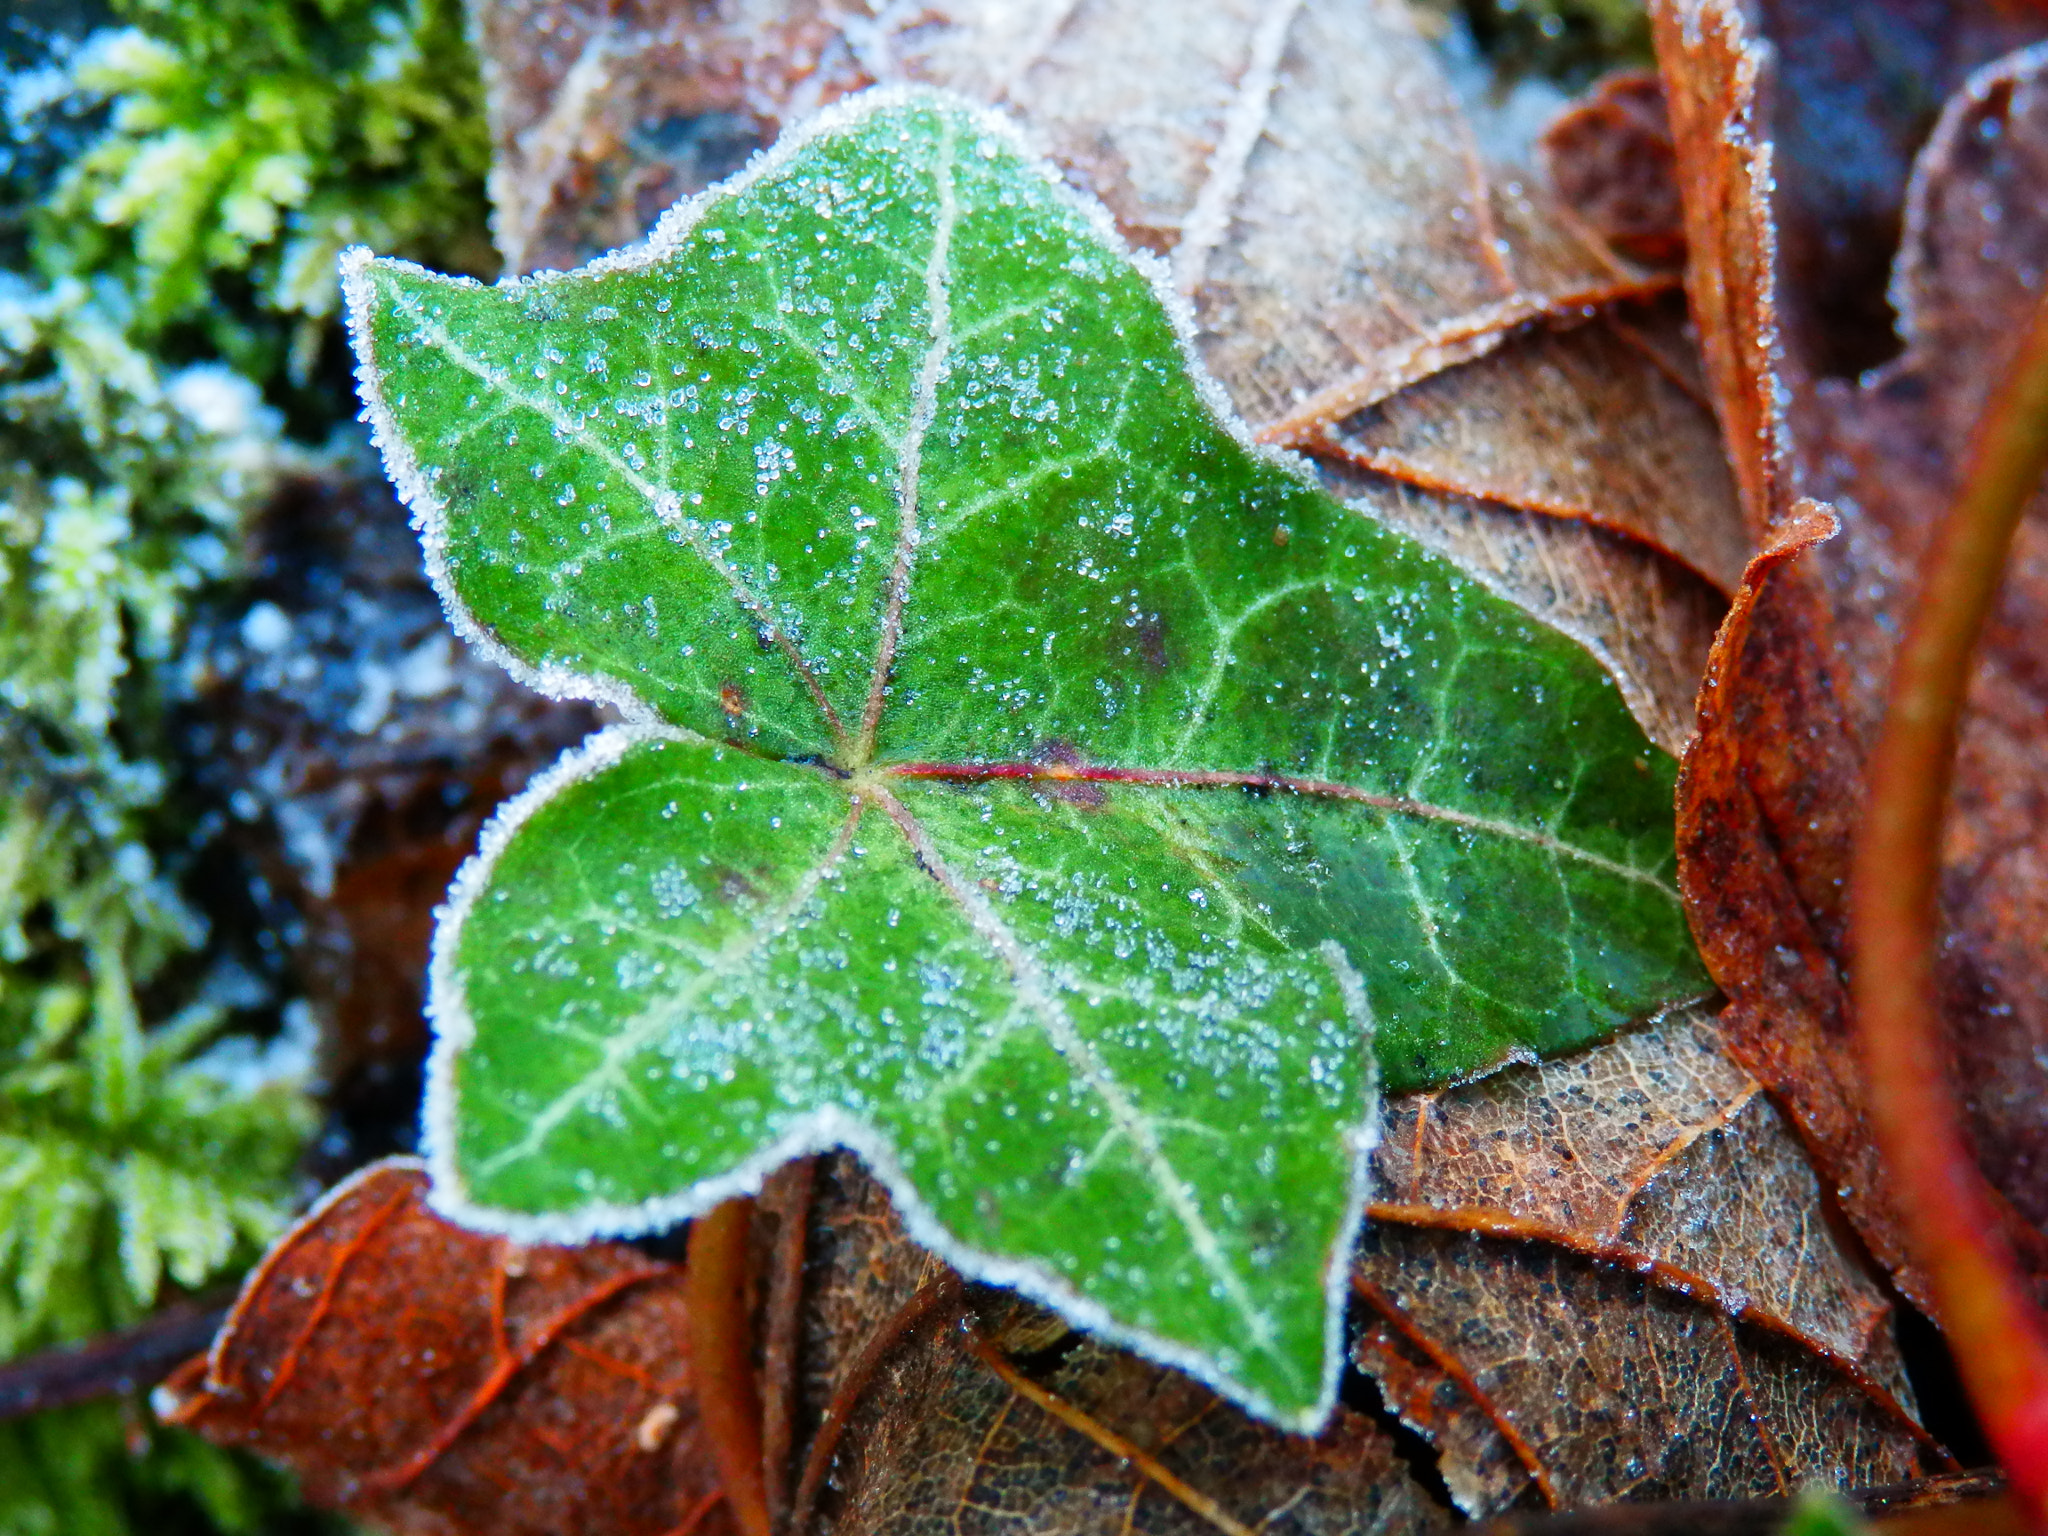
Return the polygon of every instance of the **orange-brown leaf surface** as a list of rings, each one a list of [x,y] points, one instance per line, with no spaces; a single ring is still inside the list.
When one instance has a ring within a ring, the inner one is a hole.
[[[612,1536],[666,1536],[686,1529],[721,1536],[731,1530],[692,1405],[679,1269],[620,1244],[526,1247],[457,1229],[426,1207],[424,1174],[410,1161],[378,1163],[337,1188],[284,1238],[252,1276],[215,1346],[160,1388],[161,1414],[220,1443],[252,1448],[294,1470],[309,1498],[399,1530],[449,1536],[551,1536],[580,1530]]]
[[[1812,1481],[1846,1488],[1901,1481],[1917,1469],[1908,1420],[1853,1378],[1815,1369],[1812,1355],[1781,1337],[1734,1322],[1722,1309],[1693,1303],[1647,1278],[1538,1244],[1471,1241],[1451,1232],[1420,1232],[1380,1223],[1365,1232],[1355,1272],[1372,1320],[1361,1326],[1354,1352],[1401,1417],[1435,1443],[1440,1474],[1462,1509],[1496,1514],[1520,1502],[1554,1508],[1630,1499],[1785,1496]]]
[[[2048,18],[2020,6],[1890,3],[1858,7],[1853,27],[1841,7],[1783,0],[1762,15],[1716,0],[1671,0],[1654,8],[1694,255],[1688,282],[1746,510],[1764,546],[1717,644],[1680,793],[1681,876],[1705,957],[1730,1001],[1722,1022],[1731,1050],[1787,1107],[1859,1232],[1912,1298],[1927,1301],[1869,1142],[1843,977],[1847,865],[1862,772],[1916,558],[1950,494],[1976,415],[2048,264],[2048,126],[2035,51],[1987,63],[2013,44],[2048,34]],[[2038,507],[2025,524],[1965,721],[1945,876],[1944,1012],[1952,1024],[1958,1083],[1981,1164],[2010,1207],[2012,1235],[2039,1274],[2048,1275],[2048,1057],[2048,968],[2040,942],[2048,846],[2038,767],[2048,734],[2048,533]],[[1903,352],[1853,379],[1842,370],[1866,365],[1887,236],[1898,240],[1889,289]],[[1957,88],[1924,140],[1929,112]]]

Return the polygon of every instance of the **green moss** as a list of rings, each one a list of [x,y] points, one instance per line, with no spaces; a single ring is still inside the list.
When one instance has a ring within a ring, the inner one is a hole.
[[[312,377],[338,304],[334,259],[347,244],[364,242],[472,273],[492,270],[483,186],[489,148],[476,67],[463,33],[459,0],[128,0],[117,8],[132,25],[95,34],[69,65],[78,92],[111,104],[109,131],[65,170],[34,228],[34,257],[46,277],[85,273],[115,276],[135,300],[134,324],[151,337],[182,325],[203,335],[208,346],[260,378],[283,368],[297,384]]]
[[[188,688],[184,636],[194,603],[241,572],[245,526],[285,472],[308,467],[274,404],[317,433],[354,414],[337,347],[335,253],[359,239],[472,272],[491,267],[482,182],[489,147],[457,0],[129,0],[100,19],[31,2],[0,29],[7,120],[0,122],[0,1359],[134,1322],[174,1289],[229,1283],[280,1229],[302,1194],[294,1170],[313,1123],[303,1042],[223,1038],[232,988],[205,967],[207,923],[178,889],[193,837],[180,811],[170,712]],[[180,1432],[156,1428],[137,1402],[89,1405],[0,1426],[0,1532],[82,1536],[310,1529],[277,1478]]]
[[[0,273],[0,1359],[125,1325],[148,1312],[168,1285],[191,1290],[233,1278],[284,1226],[298,1192],[292,1172],[314,1119],[303,1081],[288,1076],[255,1086],[211,1045],[228,1018],[206,976],[170,974],[206,931],[161,865],[182,843],[164,813],[166,712],[187,608],[196,589],[235,570],[243,522],[292,458],[251,384],[213,365],[171,372],[130,342],[118,288],[92,293],[75,280],[40,289],[17,274]],[[227,1457],[142,1423],[131,1406],[101,1405],[0,1428],[0,1531],[165,1529],[169,1510],[202,1511],[218,1530],[253,1529],[240,1515],[277,1502]]]

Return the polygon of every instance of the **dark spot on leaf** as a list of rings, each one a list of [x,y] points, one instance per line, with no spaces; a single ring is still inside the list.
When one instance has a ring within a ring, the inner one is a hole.
[[[1163,675],[1168,669],[1168,656],[1165,641],[1165,627],[1159,617],[1155,615],[1144,620],[1139,626],[1137,632],[1138,652],[1153,675]]]
[[[744,872],[727,866],[715,868],[708,872],[721,900],[730,905],[744,899],[758,902],[764,897],[761,888]]]
[[[1055,738],[1046,742],[1032,753],[1032,760],[1048,769],[1048,777],[1038,781],[1039,791],[1052,799],[1091,810],[1103,808],[1108,802],[1108,792],[1102,785],[1077,778],[1063,777],[1063,770],[1077,770],[1083,766],[1082,756],[1072,743],[1062,738]]]

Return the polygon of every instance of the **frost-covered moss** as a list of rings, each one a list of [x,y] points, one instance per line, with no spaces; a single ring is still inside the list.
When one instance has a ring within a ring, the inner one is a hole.
[[[196,598],[239,573],[246,525],[284,472],[307,465],[264,399],[290,402],[303,425],[322,428],[353,414],[341,373],[318,369],[335,329],[334,252],[359,239],[474,271],[490,264],[482,186],[487,149],[475,67],[462,35],[458,0],[127,0],[95,13],[95,0],[25,0],[0,30],[0,581],[0,1359],[137,1320],[166,1292],[230,1283],[286,1219],[299,1193],[293,1171],[313,1122],[304,1039],[220,1038],[250,987],[206,966],[206,922],[178,889],[194,845],[170,741],[170,709],[186,690],[184,633]],[[280,1529],[279,1484],[190,1436],[157,1429],[130,1403],[104,1403],[0,1425],[0,1532],[79,1536]]]
[[[35,227],[35,251],[45,275],[90,272],[116,276],[136,300],[135,321],[147,335],[179,321],[197,326],[222,354],[260,375],[285,362],[298,383],[310,375],[337,304],[334,259],[345,245],[361,242],[474,272],[491,268],[483,188],[488,142],[475,63],[464,38],[459,0],[130,0],[116,9],[131,25],[96,33],[70,60],[68,78],[77,95],[112,107],[108,133],[67,168]],[[255,303],[236,302],[245,281]]]
[[[293,1168],[313,1120],[301,1069],[252,1090],[207,1049],[227,1019],[225,988],[203,975],[170,975],[201,944],[206,928],[159,863],[182,842],[164,809],[163,731],[187,606],[195,589],[235,568],[243,522],[292,458],[251,384],[215,366],[170,372],[129,342],[118,288],[94,293],[75,280],[42,289],[17,273],[0,272],[0,1359],[132,1322],[156,1304],[166,1282],[191,1290],[232,1277],[283,1226],[295,1195]],[[0,1532],[121,1533],[145,1512],[196,1500],[220,1529],[249,1529],[266,1502],[233,1461],[146,1426],[120,1405],[100,1405],[0,1427]]]

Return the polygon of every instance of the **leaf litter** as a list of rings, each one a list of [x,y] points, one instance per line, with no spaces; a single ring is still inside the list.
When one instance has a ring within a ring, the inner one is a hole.
[[[1648,1047],[1663,1070],[1649,1072],[1643,1092],[1650,1104],[1660,1103],[1672,1078],[1692,1083],[1694,1091],[1645,1138],[1611,1137],[1589,1158],[1574,1129],[1573,1090],[1583,1107],[1586,1082],[1547,1085],[1546,1073],[1575,1063],[1510,1071],[1477,1086],[1486,1097],[1527,1092],[1537,1129],[1526,1152],[1495,1173],[1479,1199],[1464,1200],[1454,1178],[1432,1182],[1410,1164],[1382,1163],[1386,1189],[1426,1195],[1472,1227],[1504,1219],[1528,1224],[1517,1243],[1488,1242],[1475,1251],[1493,1256],[1480,1270],[1498,1269],[1477,1294],[1521,1295],[1521,1274],[1563,1262],[1568,1253],[1600,1253],[1644,1269],[1647,1287],[1631,1295],[1609,1294],[1590,1304],[1621,1327],[1641,1316],[1652,1292],[1699,1298],[1675,1307],[1681,1318],[1726,1306],[1742,1313],[1734,1331],[1745,1338],[1757,1323],[1780,1340],[1808,1339],[1819,1344],[1825,1359],[1855,1362],[1868,1381],[1892,1382],[1888,1320],[1875,1307],[1878,1298],[1850,1252],[1830,1235],[1818,1199],[1809,1204],[1807,1179],[1781,1125],[1748,1076],[1702,1069],[1682,1041],[1707,1039],[1696,1021],[1644,1030],[1579,1058],[1597,1082],[1607,1061],[1637,1072],[1643,1064],[1626,1064],[1621,1046]],[[551,227],[545,212],[534,223],[557,239],[594,219],[620,218],[617,227],[644,228],[646,217],[622,218],[598,188],[663,186],[654,207],[695,186],[687,178],[705,162],[695,147],[664,160],[651,137],[621,118],[644,109],[657,121],[680,92],[739,141],[748,129],[765,136],[783,110],[794,115],[813,100],[889,76],[892,69],[947,78],[921,55],[906,64],[875,54],[876,33],[852,42],[826,24],[798,19],[758,54],[749,53],[745,17],[723,32],[717,23],[700,21],[636,40],[635,52],[606,37],[607,22],[565,6],[547,7],[565,39],[582,42],[586,79],[593,59],[606,72],[607,90],[586,89],[579,106],[554,92],[566,60],[529,48],[530,7],[488,7],[482,24],[499,57],[499,88],[492,104],[503,142],[508,122],[536,122],[553,105],[552,128],[582,134],[575,152],[561,158],[564,180],[539,183],[559,220]],[[1171,70],[1152,75],[1118,68],[1113,39],[1061,15],[1044,18],[1042,47],[1035,32],[1021,48],[1000,23],[946,17],[917,35],[965,79],[997,82],[984,93],[998,96],[1020,80],[1034,82],[1042,100],[1055,99],[1080,121],[1073,138],[1086,151],[1063,154],[1073,173],[1105,195],[1136,242],[1169,249],[1178,230],[1173,195],[1162,196],[1146,213],[1159,222],[1149,230],[1125,217],[1128,194],[1116,183],[1175,186],[1163,171],[1175,164],[1197,182],[1207,162],[1223,112],[1185,113],[1178,144],[1158,126],[1173,119],[1157,109],[1147,114],[1144,92],[1169,89]],[[1701,586],[1685,586],[1684,574],[1656,561],[1639,561],[1625,544],[1583,536],[1563,555],[1559,533],[1538,520],[1506,515],[1497,508],[1404,489],[1399,498],[1425,516],[1485,529],[1484,537],[1467,540],[1487,565],[1544,572],[1551,600],[1577,601],[1609,633],[1608,652],[1623,654],[1632,676],[1631,705],[1652,722],[1661,707],[1669,723],[1652,731],[1675,746],[1682,742],[1691,685],[1685,654],[1700,655],[1718,606]],[[916,1293],[917,1252],[888,1238],[901,1259],[885,1262],[871,1250],[862,1261],[834,1271],[823,1258],[813,1262],[831,1275],[811,1295],[802,1360],[810,1412],[829,1399],[834,1370],[887,1329],[889,1285],[880,1280],[893,1263],[914,1267],[905,1296]],[[1449,1457],[1446,1474],[1467,1477],[1466,1508],[1497,1506],[1519,1484],[1526,1499],[1534,1475],[1505,1441],[1518,1436],[1527,1447],[1543,1439],[1538,1427],[1506,1437],[1495,1420],[1454,1431],[1441,1426],[1477,1413],[1469,1401],[1438,1421],[1439,1452]],[[1415,1487],[1405,1466],[1397,1467],[1382,1429],[1362,1435],[1339,1459],[1363,1481],[1349,1494],[1363,1510],[1376,1499],[1392,1499],[1379,1516],[1329,1528],[1419,1529],[1431,1521],[1428,1508],[1393,1490]],[[1436,1382],[1435,1396],[1456,1399],[1464,1382],[1489,1382],[1499,1362],[1533,1357],[1563,1370],[1569,1356],[1539,1336],[1489,1344],[1480,1338],[1457,1338],[1457,1379]],[[1428,1115],[1397,1101],[1391,1112],[1449,1145],[1469,1151],[1475,1138],[1460,1139],[1459,1123],[1501,1128],[1499,1104],[1465,1107],[1467,1089],[1430,1099]],[[1774,1263],[1783,1244],[1716,1243],[1719,1221],[1699,1215],[1705,1190],[1691,1187],[1711,1179],[1717,1198],[1733,1191],[1763,1208],[1729,1217],[1732,1231],[1797,1231],[1796,1263]],[[1894,1469],[1911,1466],[1912,1436],[1867,1424],[1836,1445],[1841,1455],[1889,1457]],[[1238,30],[1211,47],[1207,67],[1220,84],[1211,90],[1210,105],[1227,98],[1229,74],[1244,55],[1253,20],[1231,14],[1227,23]],[[1661,1243],[1640,1230],[1658,1225],[1629,1213],[1661,1202],[1682,1210],[1693,1200],[1695,1220],[1681,1224],[1690,1246]],[[835,1469],[832,1482],[862,1498],[863,1476],[906,1471],[885,1455],[857,1458],[857,1436],[842,1457],[859,1472]],[[1717,1455],[1709,1448],[1669,1473],[1668,1487],[1683,1493],[1715,1486]],[[1392,1361],[1398,1345],[1380,1352],[1389,1401],[1420,1378],[1412,1352],[1401,1375]],[[1612,1496],[1633,1483],[1611,1466],[1602,1480],[1595,1457],[1586,1497]],[[887,1236],[887,1221],[871,1207],[862,1215],[840,1219],[840,1231]],[[1786,1434],[1775,1465],[1795,1474],[1811,1440]],[[1117,1467],[1123,1499],[1113,1523],[1123,1524],[1130,1500],[1154,1498],[1139,1491],[1144,1480]],[[1254,174],[1285,175],[1284,154],[1262,137],[1255,150],[1268,158]],[[1630,651],[1631,634],[1622,632],[1695,637]],[[568,249],[553,259],[566,266],[584,250],[616,242],[616,234],[577,248],[572,232]],[[967,1454],[966,1437],[940,1434],[936,1454]],[[1112,17],[1111,32],[1126,27],[1137,38],[1159,24]],[[1001,1504],[1005,1480],[995,1476],[987,1487],[993,1502],[983,1507],[991,1519]],[[500,180],[501,217],[506,195],[532,196],[530,174],[526,191],[510,192],[516,178],[504,173]],[[1139,150],[1127,157],[1111,131],[1121,122]],[[1803,1312],[1786,1287],[1814,1278],[1823,1282],[1816,1291],[1801,1291]],[[500,168],[521,166],[519,148],[506,142]],[[1289,141],[1287,153],[1315,153],[1313,138]],[[1293,78],[1285,49],[1277,69],[1280,90]],[[1650,1199],[1622,1197],[1637,1178]],[[1754,473],[1755,459],[1737,455],[1738,474]],[[1737,1385],[1728,1384],[1720,1401],[1742,1402]],[[1397,1238],[1404,1229],[1390,1217],[1382,1234]],[[1814,1368],[1802,1345],[1800,1373],[1811,1377]],[[1525,1412],[1518,1401],[1507,1415],[1511,1428]],[[1441,1266],[1422,1262],[1417,1273],[1435,1277]],[[1115,90],[1135,92],[1138,102],[1117,101]],[[1220,1407],[1206,1416],[1233,1419],[1233,1411]],[[1582,1473],[1566,1454],[1565,1467],[1572,1478]],[[1239,1474],[1226,1458],[1220,1469],[1226,1477]],[[1513,345],[1502,344],[1494,352],[1514,357]],[[1426,1244],[1439,1241],[1435,1232],[1417,1234]],[[1576,1171],[1598,1169],[1578,1184]],[[1064,57],[1052,57],[1054,44],[1065,45]],[[859,59],[882,66],[871,75]],[[1102,60],[1098,77],[1086,66]],[[1462,1448],[1444,1446],[1462,1435]],[[1552,1094],[1559,1104],[1546,1118]],[[1768,1225],[1789,1218],[1791,1228]],[[1733,1467],[1740,1456],[1720,1460]]]
[[[400,1528],[553,1536],[570,1530],[652,1536],[687,1529],[720,1536],[731,1528],[693,1406],[680,1268],[619,1244],[530,1247],[454,1227],[427,1209],[425,1173],[409,1159],[376,1163],[329,1192],[252,1275],[214,1347],[157,1389],[158,1414],[222,1443],[252,1448],[292,1468],[310,1500]]]
[[[1694,298],[1749,520],[1764,544],[1717,648],[1679,800],[1682,859],[1695,929],[1730,1006],[1722,1021],[1732,1052],[1784,1102],[1855,1229],[1916,1305],[1931,1305],[1870,1147],[1842,980],[1848,843],[1914,557],[1952,491],[1963,443],[2048,259],[2038,188],[2047,129],[2038,46],[1998,56],[2047,32],[2039,21],[1990,4],[1934,18],[1911,5],[1877,7],[1869,36],[1845,37],[1830,6],[1780,6],[1769,38],[1737,8],[1704,3],[1662,5],[1655,16],[1668,73],[1692,85],[1673,99],[1682,174],[1697,188],[1687,207],[1726,213],[1693,220]],[[2040,511],[2025,522],[1965,715],[1946,862],[1943,1012],[1953,1021],[1957,1087],[1979,1158],[2009,1211],[2008,1235],[2037,1277],[2048,1273],[2048,1194],[2041,1183],[2043,1068],[2034,1044],[2048,1031],[2039,932],[2043,831],[2035,785],[2041,733]],[[1830,244],[1829,227],[1897,231],[1888,292],[1905,350],[1853,381],[1837,373],[1884,274],[1856,268],[1855,243]],[[1914,99],[1871,90],[1894,67],[1924,92],[1954,92],[1915,158]],[[1873,126],[1847,162],[1832,152],[1831,116],[1853,112]],[[1781,83],[1776,41],[1800,62]]]

